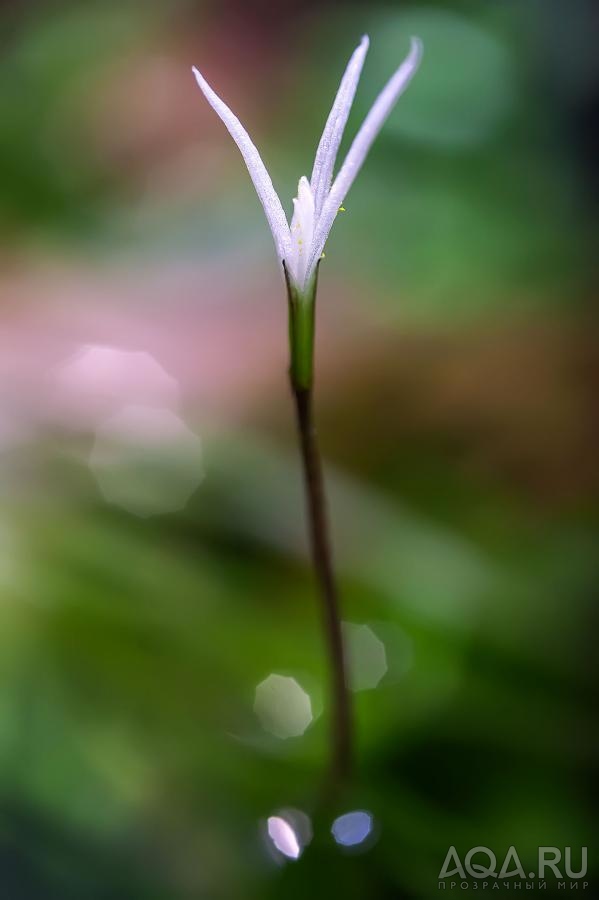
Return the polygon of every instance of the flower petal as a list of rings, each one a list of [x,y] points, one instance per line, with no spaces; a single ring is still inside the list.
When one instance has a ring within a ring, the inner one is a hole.
[[[363,164],[372,144],[379,133],[394,105],[409,83],[418,68],[422,55],[422,44],[420,39],[412,37],[410,53],[388,82],[376,99],[353,142],[326,200],[315,228],[313,247],[307,273],[312,271],[323,251],[325,243],[340,206]]]
[[[272,181],[257,149],[243,126],[227,105],[217,96],[197,69],[193,66],[192,70],[199,86],[207,100],[223,122],[236,143],[243,157],[268,221],[280,259],[284,260],[290,251],[291,243],[288,223],[279,198],[273,186]]]
[[[336,158],[353,101],[369,45],[369,38],[365,35],[351,57],[345,71],[326,123],[316,154],[311,180],[311,187],[314,195],[316,215],[319,216],[331,184]]]
[[[291,241],[292,245],[291,252],[286,262],[288,266],[289,273],[301,290],[305,287],[305,277],[308,263],[311,252],[315,214],[314,200],[310,185],[306,177],[302,176],[299,181],[297,197],[293,200],[294,212],[291,225]]]

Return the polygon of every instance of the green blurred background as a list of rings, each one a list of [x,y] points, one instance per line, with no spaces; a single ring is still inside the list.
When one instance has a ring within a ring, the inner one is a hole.
[[[597,741],[593,688],[599,431],[593,269],[597,230],[598,22],[591,0],[453,0],[403,3],[127,1],[75,2],[0,3],[0,486],[0,894],[8,900],[254,900],[279,897],[426,898],[440,895],[437,877],[449,848],[490,847],[500,861],[514,844],[526,872],[535,868],[538,845],[579,848],[589,846],[590,881],[595,863],[591,796]],[[347,133],[350,139],[375,95],[419,34],[426,49],[421,70],[389,119],[334,228],[319,278],[318,407],[353,680],[358,749],[355,780],[332,810],[318,800],[328,753],[327,668],[305,542],[300,476],[286,378],[286,306],[269,234],[239,153],[191,79],[195,63],[244,121],[259,146],[287,209],[313,154],[345,62],[365,31],[372,43]],[[291,807],[312,818],[313,839],[296,862],[274,852],[265,833],[265,819]],[[352,853],[332,840],[331,818],[351,810],[368,810],[375,828]],[[542,897],[558,893],[550,872]]]

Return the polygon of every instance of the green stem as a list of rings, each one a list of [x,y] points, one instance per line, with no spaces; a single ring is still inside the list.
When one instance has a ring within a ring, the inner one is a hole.
[[[314,424],[313,401],[314,316],[316,292],[316,277],[307,297],[299,297],[287,278],[289,302],[290,378],[295,405],[306,496],[309,538],[314,569],[322,605],[323,626],[330,666],[332,706],[332,746],[331,773],[334,785],[343,782],[349,776],[352,754],[352,723],[350,697],[348,688],[347,665],[342,636],[340,609],[332,559],[321,458]]]
[[[290,376],[293,385],[306,389],[311,386],[313,378],[315,307],[317,276],[304,295],[300,295],[289,279],[285,268],[288,298],[288,314],[290,361]]]

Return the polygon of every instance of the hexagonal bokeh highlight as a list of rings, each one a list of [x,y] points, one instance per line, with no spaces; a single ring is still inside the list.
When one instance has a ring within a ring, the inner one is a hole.
[[[333,823],[331,830],[333,836],[335,840],[340,846],[347,847],[355,847],[361,845],[371,834],[373,830],[374,822],[372,814],[364,810],[355,810],[342,815],[336,818]]]
[[[274,859],[280,861],[281,856],[294,860],[298,859],[304,849],[311,841],[313,834],[311,821],[308,815],[301,810],[293,809],[280,810],[276,815],[268,817],[266,825],[266,832]]]
[[[281,854],[288,858],[295,859],[299,858],[301,852],[301,848],[297,836],[292,827],[284,818],[277,816],[270,816],[267,821],[268,835],[274,846]]]
[[[343,638],[348,663],[350,688],[354,691],[366,690],[376,688],[387,672],[387,659],[385,645],[369,626],[365,624],[358,624],[343,622],[342,627]]]
[[[179,400],[179,387],[176,379],[169,375],[153,356],[145,351],[131,351],[100,344],[84,344],[70,357],[54,370],[55,401],[61,414],[70,424],[82,426],[92,425],[117,412],[127,405],[134,405],[175,409]]]
[[[313,715],[311,699],[309,695],[294,678],[272,673],[257,686],[255,691],[254,710],[264,730],[278,738],[283,739],[302,736],[313,720]]]
[[[171,409],[161,409],[139,406],[128,406],[96,428],[96,438],[89,457],[89,466],[106,501],[141,517],[173,512],[182,509],[204,477],[201,441]]]

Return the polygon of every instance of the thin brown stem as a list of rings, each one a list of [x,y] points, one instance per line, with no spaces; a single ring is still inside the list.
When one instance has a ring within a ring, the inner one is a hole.
[[[322,604],[324,631],[330,663],[332,687],[332,738],[333,742],[331,766],[333,783],[337,785],[347,779],[351,767],[352,745],[351,707],[348,687],[346,659],[343,645],[339,604],[333,568],[329,537],[322,467],[313,418],[313,389],[295,385],[292,378],[292,387],[295,403],[307,502],[308,526],[312,557]]]

